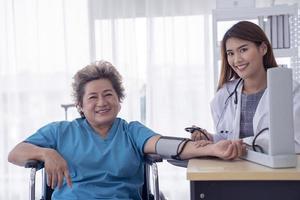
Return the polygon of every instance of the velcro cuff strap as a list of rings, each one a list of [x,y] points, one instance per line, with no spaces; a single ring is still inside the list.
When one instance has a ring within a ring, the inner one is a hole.
[[[162,158],[167,159],[171,159],[169,158],[176,159],[180,159],[179,156],[182,151],[184,147],[184,146],[180,149],[179,149],[181,144],[184,142],[188,142],[190,140],[183,138],[173,137],[161,136],[159,140],[157,141],[156,146],[156,153],[160,155]]]

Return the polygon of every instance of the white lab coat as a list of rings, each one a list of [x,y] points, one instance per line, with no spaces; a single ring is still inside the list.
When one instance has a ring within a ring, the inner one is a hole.
[[[216,134],[213,135],[214,142],[224,139],[238,139],[240,131],[240,124],[241,102],[241,93],[243,82],[240,83],[237,89],[237,104],[234,103],[235,95],[229,98],[230,93],[232,93],[238,82],[238,78],[225,84],[216,94],[214,98],[211,103],[211,110]],[[253,118],[253,131],[255,135],[261,130],[269,126],[268,125],[269,118],[268,112],[269,112],[267,104],[267,94],[268,90],[266,89],[260,100]],[[296,153],[300,153],[300,84],[294,80],[293,84],[294,122],[295,144],[295,149]],[[256,143],[262,147],[266,153],[268,150],[268,131],[269,130],[265,131],[257,138]],[[244,138],[245,143],[251,143],[253,137]],[[227,103],[225,103],[227,99]]]

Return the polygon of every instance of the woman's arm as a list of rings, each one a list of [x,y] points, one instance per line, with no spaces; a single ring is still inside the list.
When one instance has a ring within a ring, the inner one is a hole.
[[[44,156],[46,149],[47,148],[42,148],[35,145],[33,145],[29,143],[21,142],[12,149],[8,156],[8,161],[16,165],[22,166],[26,166],[25,165],[28,160],[35,160],[44,161]]]
[[[185,146],[180,156],[181,159],[188,159],[197,157],[210,156],[215,156],[225,160],[238,158],[242,155],[245,150],[245,148],[243,145],[241,140],[237,140],[233,141],[229,140],[223,140],[216,143],[208,143],[204,145],[201,145],[197,144],[201,141],[189,141]],[[156,153],[155,147],[158,140],[159,140],[160,136],[152,136],[146,143],[144,147],[144,153]],[[183,147],[183,143],[179,148],[179,149]]]
[[[188,142],[181,155],[180,156],[181,159],[188,159],[197,157],[210,156],[215,156],[225,160],[229,160],[238,158],[239,157],[245,152],[245,148],[243,145],[241,140],[237,140],[233,141],[229,140],[223,140],[216,143],[208,143],[207,145],[203,146],[199,146],[198,147],[197,142],[194,141]]]
[[[48,185],[54,189],[58,185],[59,189],[63,182],[64,176],[66,179],[66,181],[70,188],[72,186],[72,182],[69,173],[68,167],[66,162],[62,156],[55,150],[50,148],[45,148],[41,147],[28,143],[22,142],[17,145],[8,155],[8,161],[12,163],[23,167],[28,160],[36,160],[43,161],[44,163],[48,178]]]

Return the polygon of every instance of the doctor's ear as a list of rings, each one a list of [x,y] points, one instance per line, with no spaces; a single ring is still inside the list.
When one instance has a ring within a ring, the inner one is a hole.
[[[265,42],[262,42],[260,46],[261,51],[262,49],[263,56],[266,55],[266,54],[268,50],[268,48]]]

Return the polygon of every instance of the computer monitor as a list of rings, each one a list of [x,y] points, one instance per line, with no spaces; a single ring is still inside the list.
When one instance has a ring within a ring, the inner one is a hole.
[[[292,80],[292,70],[288,68],[279,67],[275,68],[272,68],[267,71],[268,103],[269,105],[269,131],[270,135],[269,148],[269,155],[295,154],[294,134],[293,117],[293,109]]]
[[[267,74],[267,94],[269,110],[269,130],[268,153],[262,153],[258,152],[248,149],[246,154],[243,158],[250,161],[274,168],[296,167],[297,163],[297,158],[295,152],[294,136],[293,115],[293,102],[292,87],[293,83],[292,78],[292,70],[288,68],[281,67],[277,67],[268,69]],[[259,135],[257,139],[259,140]]]

